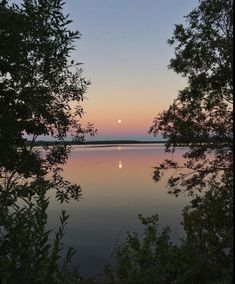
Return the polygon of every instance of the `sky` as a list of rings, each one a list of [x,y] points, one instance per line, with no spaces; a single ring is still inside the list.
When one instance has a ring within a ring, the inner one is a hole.
[[[122,139],[152,140],[153,136],[146,134],[155,116],[167,108],[177,95],[178,91],[186,87],[186,80],[179,75],[168,69],[169,60],[174,56],[174,47],[167,44],[167,40],[171,37],[175,24],[184,23],[184,16],[198,5],[198,0],[65,0],[65,13],[69,13],[73,22],[71,28],[80,30],[82,36],[75,44],[76,51],[72,53],[72,59],[82,63],[85,77],[90,80],[91,84],[86,94],[86,98],[82,106],[85,112],[83,123],[93,122],[99,133],[93,138],[87,137],[87,140]]]
[[[94,123],[98,133],[93,140],[112,139],[128,139],[151,140],[153,136],[146,134],[155,116],[167,108],[176,96],[179,90],[183,89],[186,84],[186,80],[167,68],[170,58],[174,57],[174,47],[167,44],[167,40],[171,37],[175,24],[183,23],[185,20],[183,16],[188,14],[199,2],[195,0],[66,0],[65,10],[73,21],[72,28],[78,29],[82,35],[76,43],[76,50],[73,54],[74,59],[83,63],[84,76],[92,82],[88,90],[83,105],[85,113],[84,121]],[[92,139],[88,137],[87,141]]]

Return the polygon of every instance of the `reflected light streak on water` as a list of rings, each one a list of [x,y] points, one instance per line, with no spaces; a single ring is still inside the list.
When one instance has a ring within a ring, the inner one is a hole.
[[[119,161],[118,165],[119,169],[122,169],[123,165],[122,166],[122,161]]]

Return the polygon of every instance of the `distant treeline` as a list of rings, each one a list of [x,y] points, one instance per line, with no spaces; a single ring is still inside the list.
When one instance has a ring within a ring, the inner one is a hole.
[[[110,140],[92,141],[87,141],[83,142],[79,141],[49,141],[39,140],[35,142],[34,143],[35,146],[58,145],[65,145],[63,144],[70,145],[91,145],[110,144],[161,144],[167,142],[165,141],[147,141],[129,140]],[[32,141],[28,141],[27,144],[30,145]]]

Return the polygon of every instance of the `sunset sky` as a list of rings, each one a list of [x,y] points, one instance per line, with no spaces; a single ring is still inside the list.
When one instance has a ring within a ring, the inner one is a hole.
[[[198,4],[198,0],[66,0],[65,10],[73,21],[72,28],[77,29],[82,33],[82,37],[76,43],[76,50],[73,54],[73,59],[83,63],[84,74],[86,78],[90,80],[91,84],[86,95],[87,98],[83,104],[85,115],[83,121],[94,123],[98,131],[98,135],[93,138],[88,137],[87,140],[118,139],[134,139],[149,140],[153,139],[147,132],[156,114],[166,109],[176,96],[178,91],[185,86],[186,81],[167,67],[170,59],[174,56],[174,48],[166,43],[173,33],[175,24],[184,23],[184,17]]]
[[[98,130],[98,134],[94,139],[134,139],[151,140],[152,138],[147,132],[155,115],[165,109],[177,95],[177,91],[185,86],[185,80],[166,67],[174,54],[174,48],[167,44],[167,39],[171,37],[175,25],[184,21],[183,16],[188,14],[197,5],[198,1],[194,0],[68,0],[66,6],[66,12],[69,12],[74,22],[72,27],[78,29],[83,35],[77,43],[77,49],[73,56],[80,62],[84,63],[83,67],[85,76],[92,82],[86,95],[87,99],[83,105],[85,112],[84,121],[93,122]],[[122,122],[118,123],[119,118]]]

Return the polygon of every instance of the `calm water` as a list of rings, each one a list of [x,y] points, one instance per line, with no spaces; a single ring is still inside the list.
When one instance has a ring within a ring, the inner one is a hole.
[[[68,180],[80,184],[82,188],[82,199],[78,202],[72,201],[68,204],[61,204],[54,200],[52,195],[49,211],[49,225],[54,227],[58,222],[61,209],[65,209],[70,215],[64,240],[65,245],[72,245],[77,249],[77,253],[74,258],[74,264],[78,265],[82,274],[86,276],[92,276],[102,272],[104,265],[108,261],[113,249],[125,241],[125,233],[128,229],[137,231],[141,234],[142,228],[139,224],[137,215],[141,213],[147,216],[158,213],[160,217],[161,226],[170,225],[172,232],[172,240],[177,244],[183,235],[183,231],[180,225],[182,218],[181,213],[184,206],[189,202],[189,198],[183,195],[176,197],[167,193],[166,184],[166,177],[160,183],[154,183],[152,179],[153,166],[167,158],[171,158],[171,154],[165,154],[163,145],[145,144],[147,145],[118,145],[88,146],[84,147],[78,146],[74,147],[68,162],[64,169],[64,175]],[[174,156],[175,159],[180,159],[184,149],[179,149]]]

